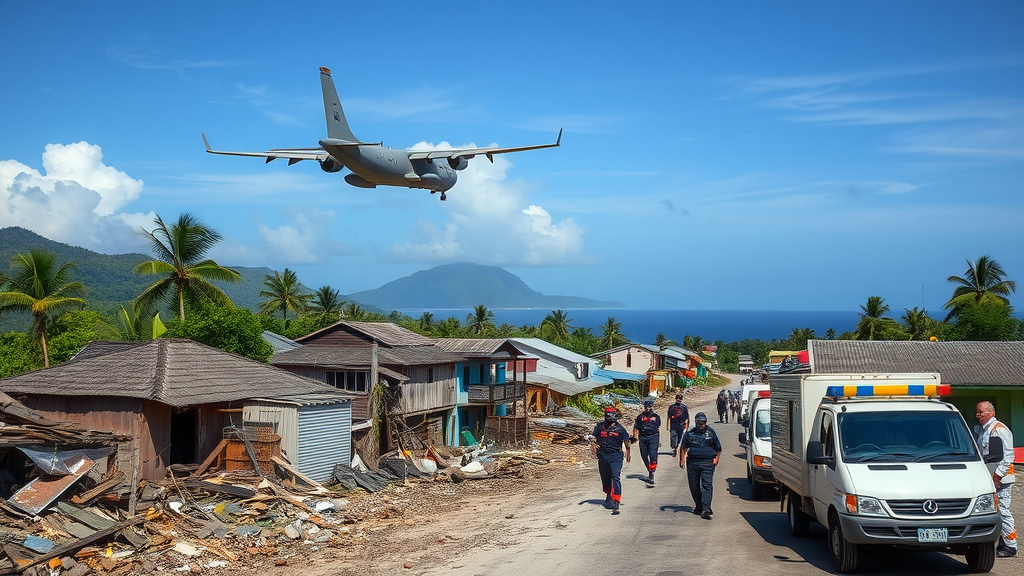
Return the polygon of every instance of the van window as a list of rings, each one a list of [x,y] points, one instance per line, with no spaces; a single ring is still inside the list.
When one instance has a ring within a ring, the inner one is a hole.
[[[959,413],[951,411],[844,413],[838,419],[840,448],[845,462],[903,462],[912,461],[955,462],[970,461],[979,459],[971,434]]]
[[[823,444],[825,456],[833,456],[835,455],[833,422],[831,413],[825,412],[822,415],[821,425],[819,433],[819,441]]]
[[[770,410],[766,409],[757,410],[754,420],[754,434],[756,438],[764,440],[771,440],[771,415]]]

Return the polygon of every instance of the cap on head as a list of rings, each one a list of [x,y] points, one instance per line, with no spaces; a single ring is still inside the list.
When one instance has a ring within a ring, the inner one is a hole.
[[[696,423],[707,423],[707,416],[702,412],[700,412],[696,414],[695,419],[694,419]]]
[[[613,406],[607,406],[604,411],[604,415],[605,421],[612,422],[617,420],[618,414],[617,409]]]
[[[643,401],[643,405],[646,409],[647,408],[653,407],[654,403],[654,399],[652,398],[645,398]]]

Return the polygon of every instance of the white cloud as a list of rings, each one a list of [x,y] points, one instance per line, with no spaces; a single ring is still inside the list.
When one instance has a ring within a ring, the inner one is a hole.
[[[138,225],[152,221],[154,214],[117,214],[118,209],[137,198],[144,183],[102,163],[102,152],[99,146],[80,142],[68,145],[48,144],[42,158],[45,174],[14,160],[0,160],[0,227],[20,226],[51,239],[100,251],[111,250],[124,251],[144,247],[137,233]]]
[[[584,252],[582,230],[571,217],[555,222],[550,213],[541,206],[526,203],[527,187],[523,182],[507,180],[507,174],[512,165],[504,156],[495,156],[493,164],[482,157],[470,160],[467,169],[458,173],[459,181],[447,194],[448,200],[440,206],[447,213],[444,225],[420,219],[406,242],[391,246],[391,255],[401,260],[429,264],[466,261],[494,265],[532,265],[579,264],[588,260]],[[413,149],[451,149],[446,141],[436,146],[420,142]]]

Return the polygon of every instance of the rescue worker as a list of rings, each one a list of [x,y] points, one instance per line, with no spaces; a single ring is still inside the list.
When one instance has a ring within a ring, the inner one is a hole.
[[[640,455],[648,471],[647,483],[654,485],[654,475],[657,468],[658,450],[660,443],[660,416],[654,412],[654,398],[647,397],[643,401],[644,410],[635,419],[632,435],[634,440],[639,442]]]
[[[604,421],[598,423],[593,431],[592,440],[596,443],[597,449],[598,467],[601,477],[603,490],[606,495],[604,506],[612,510],[612,514],[618,514],[621,501],[621,485],[620,476],[623,463],[623,447],[625,451],[625,461],[630,463],[630,437],[625,428],[618,423],[618,413],[615,407],[609,405],[604,412]]]
[[[1002,517],[1001,534],[1001,541],[997,548],[997,557],[1017,557],[1017,540],[1014,522],[1010,508],[1012,487],[1015,480],[1014,469],[1014,448],[1012,432],[1006,425],[996,419],[994,405],[988,401],[982,401],[976,405],[976,417],[980,425],[974,427],[976,440],[983,455],[988,455],[990,438],[997,437],[1003,441],[1003,457],[1000,461],[987,464],[992,475],[995,486],[999,512]]]
[[[719,423],[728,423],[728,419],[729,401],[727,391],[721,390],[717,398],[716,404],[719,417]]]
[[[698,514],[704,519],[710,520],[713,513],[711,506],[713,491],[713,472],[719,461],[722,448],[720,441],[714,430],[707,426],[707,417],[702,411],[694,417],[695,427],[685,433],[682,440],[679,462],[680,469],[686,469],[689,487],[694,503],[693,513]]]
[[[684,395],[681,392],[676,394],[675,401],[668,409],[668,421],[667,425],[670,432],[670,441],[673,457],[677,457],[677,450],[682,437],[689,427],[689,418],[688,409],[686,405],[682,403]]]

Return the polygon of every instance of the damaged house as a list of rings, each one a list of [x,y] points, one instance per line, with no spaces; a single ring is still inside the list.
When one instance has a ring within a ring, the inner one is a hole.
[[[458,431],[456,408],[459,383],[458,367],[465,357],[444,350],[435,345],[435,341],[391,323],[351,322],[343,321],[296,340],[302,347],[272,355],[271,362],[282,369],[329,384],[352,395],[354,445],[364,446],[367,455],[377,450],[381,453],[398,447],[399,442],[410,448],[429,443],[436,445],[455,445]],[[381,398],[380,415],[387,419],[379,437],[372,436],[375,398]]]
[[[133,438],[131,462],[122,469],[146,480],[160,481],[169,465],[197,463],[222,447],[228,433],[246,424],[261,425],[279,436],[284,457],[301,472],[309,472],[310,477],[327,479],[332,465],[350,459],[351,396],[317,381],[186,339],[160,339],[141,342],[91,342],[67,363],[0,380],[0,389],[20,400],[24,405],[50,420],[72,422],[84,428],[110,431]],[[247,424],[246,418],[260,419]]]

